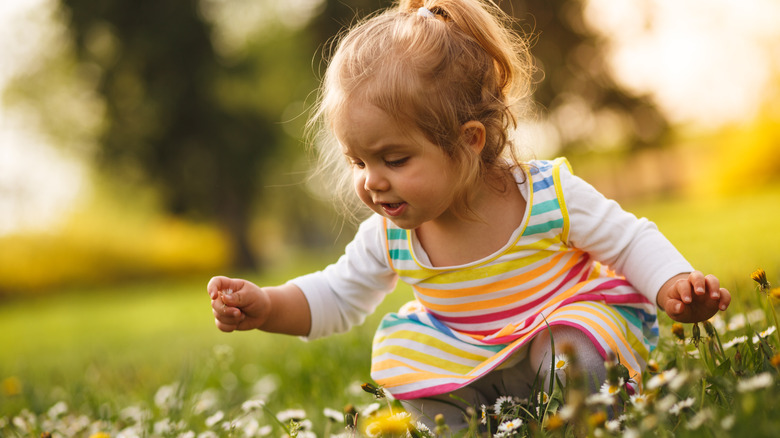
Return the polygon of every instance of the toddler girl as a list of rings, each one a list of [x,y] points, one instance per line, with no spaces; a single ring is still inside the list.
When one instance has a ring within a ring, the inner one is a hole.
[[[454,393],[473,406],[491,403],[500,395],[527,397],[539,369],[544,377],[553,356],[550,339],[573,348],[580,366],[600,383],[605,377],[604,359],[613,356],[628,368],[632,386],[640,385],[642,369],[657,339],[656,305],[678,322],[702,321],[727,308],[731,297],[715,277],[696,272],[650,221],[630,215],[573,174],[566,160],[521,162],[513,152],[509,131],[515,127],[515,107],[529,94],[531,69],[527,47],[505,24],[497,6],[473,0],[404,0],[398,6],[358,24],[341,38],[327,70],[315,120],[337,140],[321,147],[325,165],[343,166],[357,198],[372,210],[339,260],[322,271],[299,277],[279,287],[259,287],[244,280],[216,276],[207,284],[218,329],[225,331],[257,329],[316,338],[343,331],[361,322],[401,280],[413,286],[416,299],[382,320],[373,342],[372,378],[406,406],[410,412],[430,427],[434,416],[442,412],[451,428],[466,427],[464,416],[449,395]]]

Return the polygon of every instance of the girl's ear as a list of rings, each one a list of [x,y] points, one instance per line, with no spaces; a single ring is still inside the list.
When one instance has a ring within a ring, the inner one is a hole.
[[[485,145],[486,139],[486,130],[484,126],[480,121],[472,120],[465,123],[461,126],[461,137],[466,145],[472,148],[477,155],[480,155]]]

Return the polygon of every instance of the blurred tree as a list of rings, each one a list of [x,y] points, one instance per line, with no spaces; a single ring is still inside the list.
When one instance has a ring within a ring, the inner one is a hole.
[[[667,120],[647,96],[635,96],[619,84],[608,66],[607,57],[608,43],[584,17],[584,5],[587,0],[512,0],[499,3],[508,13],[518,19],[518,25],[533,36],[532,51],[541,73],[534,97],[536,102],[544,109],[560,134],[562,148],[566,153],[578,148],[591,148],[596,143],[607,142],[611,144],[597,144],[596,148],[625,147],[633,149],[649,146],[659,146],[669,129]]]
[[[281,123],[291,103],[303,101],[316,86],[318,57],[327,54],[326,42],[355,20],[393,3],[388,0],[320,0],[298,5],[306,10],[277,10],[294,6],[283,3],[230,0],[108,0],[96,3],[85,0],[60,0],[66,6],[80,61],[96,74],[96,87],[107,104],[98,162],[129,182],[150,181],[158,188],[167,209],[173,213],[218,219],[233,241],[236,268],[257,267],[249,242],[250,219],[267,195],[265,184],[287,150],[302,152],[298,138]],[[532,50],[545,77],[537,85],[535,98],[559,131],[564,150],[593,144],[603,130],[619,131],[619,140],[609,145],[654,145],[668,128],[662,115],[645,99],[627,94],[616,82],[606,67],[604,41],[584,22],[582,0],[513,0],[500,2],[501,7],[518,19],[518,26],[536,36]],[[252,16],[251,8],[261,8],[256,25],[239,27],[238,22]],[[234,12],[218,19],[208,15],[225,6]],[[234,27],[233,43],[224,35]],[[290,226],[301,225],[299,220],[291,217]],[[303,115],[303,104],[293,117]],[[296,19],[283,25],[275,22]],[[288,212],[301,210],[293,206]]]
[[[290,49],[290,33],[278,33],[275,40],[262,46],[267,55],[234,57],[228,62],[217,53],[212,43],[211,24],[205,20],[197,0],[161,0],[113,1],[61,0],[69,11],[70,25],[75,37],[79,59],[87,65],[99,68],[97,88],[106,102],[105,126],[98,161],[132,184],[138,181],[151,182],[159,191],[165,206],[171,213],[206,218],[216,217],[232,240],[236,268],[255,268],[256,260],[249,243],[250,218],[268,172],[284,141],[279,121],[283,108],[294,97],[287,90],[299,90],[296,81],[301,75],[289,58],[300,55]],[[275,76],[276,83],[260,85],[268,75]],[[268,91],[269,95],[258,95],[258,90]],[[304,71],[306,77],[311,77],[310,71]]]

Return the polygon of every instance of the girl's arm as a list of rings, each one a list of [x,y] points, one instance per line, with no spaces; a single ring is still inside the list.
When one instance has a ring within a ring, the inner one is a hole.
[[[726,289],[720,288],[718,279],[711,275],[705,276],[693,268],[652,222],[644,218],[638,218],[622,209],[615,201],[606,198],[588,183],[570,173],[562,167],[561,180],[570,220],[569,244],[588,252],[596,259],[625,276],[639,292],[655,303],[673,319],[680,322],[691,322],[702,321],[711,317],[719,310],[725,310],[730,302],[730,295]]]
[[[212,300],[212,307],[216,325],[219,329],[225,332],[231,332],[235,330],[246,330],[259,329],[265,331],[293,335],[304,336],[309,333],[311,325],[311,315],[308,303],[302,291],[296,285],[289,283],[281,286],[261,288],[246,280],[221,277],[213,277],[206,288]]]
[[[384,229],[381,217],[373,216],[361,225],[353,241],[346,247],[344,255],[335,263],[320,271],[296,278],[281,286],[261,288],[246,280],[215,277],[209,282],[208,289],[217,326],[222,331],[261,329],[265,331],[295,335],[313,339],[348,330],[352,326],[362,323],[365,317],[373,311],[386,295],[394,289],[397,279],[395,272],[390,268],[384,243]],[[232,294],[224,294],[228,290],[232,290]]]

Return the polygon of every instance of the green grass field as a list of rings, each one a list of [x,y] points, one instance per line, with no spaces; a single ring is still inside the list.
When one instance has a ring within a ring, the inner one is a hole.
[[[406,288],[394,292],[364,324],[348,333],[308,343],[296,338],[257,332],[224,334],[215,329],[205,288],[208,277],[189,280],[149,282],[85,290],[71,289],[0,303],[0,436],[20,436],[39,435],[48,423],[65,435],[65,426],[43,422],[50,417],[74,424],[82,414],[91,420],[73,436],[91,436],[101,428],[116,430],[123,421],[121,412],[132,406],[147,410],[152,417],[186,422],[188,430],[208,431],[207,414],[217,409],[213,407],[196,416],[192,409],[166,407],[160,400],[162,389],[176,383],[181,399],[196,400],[215,393],[219,410],[239,416],[241,403],[261,393],[270,412],[296,408],[304,409],[320,435],[329,423],[322,414],[324,408],[342,409],[347,403],[369,405],[373,397],[360,391],[359,384],[368,381],[370,341],[381,315],[396,308],[412,296]],[[725,286],[734,291],[734,304],[725,316],[741,314],[761,306],[749,275],[758,267],[766,268],[770,281],[777,283],[780,270],[780,236],[776,229],[780,215],[780,186],[749,196],[703,202],[677,201],[626,207],[655,221],[684,254],[700,269],[719,274]],[[308,271],[309,266],[293,266],[266,276],[248,276],[259,284],[275,284]],[[178,432],[154,432],[151,425],[143,436],[178,436]],[[59,402],[66,402],[66,413],[49,411]],[[266,411],[263,424],[277,427]],[[669,322],[663,320],[662,334],[668,336]],[[17,422],[31,425],[27,434]]]

